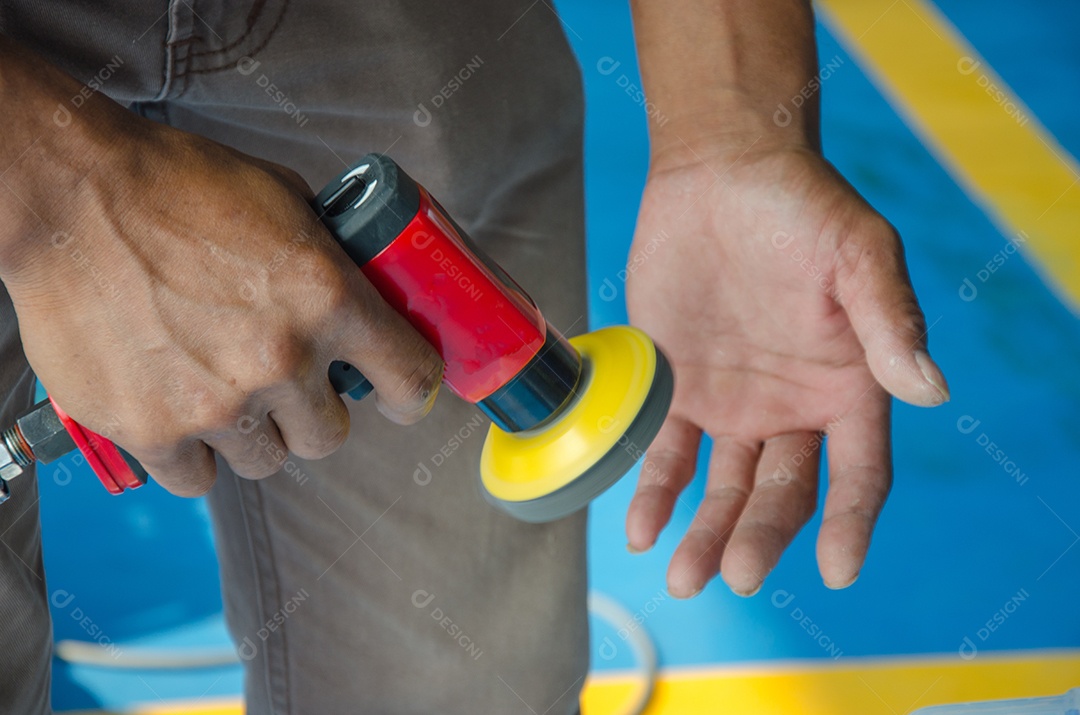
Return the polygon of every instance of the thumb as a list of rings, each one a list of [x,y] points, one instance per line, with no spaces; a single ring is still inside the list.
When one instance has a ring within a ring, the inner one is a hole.
[[[927,329],[925,319],[910,282],[902,244],[895,230],[882,219],[875,217],[875,226],[852,234],[838,251],[837,280],[837,300],[844,309],[865,351],[868,364],[876,380],[891,394],[908,403],[927,407],[936,406],[949,400],[949,389],[943,373],[927,352]]]

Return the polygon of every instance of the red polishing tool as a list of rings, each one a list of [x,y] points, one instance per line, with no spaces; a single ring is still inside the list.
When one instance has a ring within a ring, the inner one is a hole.
[[[632,468],[654,438],[666,416],[675,384],[668,361],[643,331],[625,326],[607,328],[567,340],[547,321],[526,293],[471,241],[428,192],[387,157],[371,153],[321,191],[313,205],[325,225],[385,300],[437,349],[445,364],[444,384],[458,397],[476,405],[493,421],[482,451],[480,475],[485,495],[495,505],[520,519],[537,522],[557,519],[583,507]],[[50,400],[38,404],[0,437],[0,496],[7,497],[6,483],[35,460],[47,462],[77,448],[105,486],[114,494],[144,483],[147,475],[134,459],[106,439],[78,425]],[[328,377],[337,391],[361,400],[372,388],[357,368],[335,361]]]

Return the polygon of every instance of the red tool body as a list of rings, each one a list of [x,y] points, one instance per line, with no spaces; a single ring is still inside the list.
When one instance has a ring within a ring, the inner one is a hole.
[[[420,186],[418,212],[398,237],[360,269],[389,304],[408,318],[413,327],[436,348],[445,361],[444,383],[463,400],[476,403],[488,397],[524,368],[543,346],[545,337],[545,322],[539,311],[517,287],[508,285],[476,258],[445,214]]]

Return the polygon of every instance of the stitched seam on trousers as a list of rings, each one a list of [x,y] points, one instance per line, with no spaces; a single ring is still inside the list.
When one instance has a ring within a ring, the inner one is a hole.
[[[176,14],[179,0],[169,0],[166,11],[167,25],[163,49],[165,53],[162,86],[158,94],[149,101],[153,102],[162,100],[167,97],[174,79],[174,36],[179,30],[179,23]]]
[[[168,9],[164,12],[168,20],[168,25],[165,29],[165,69],[161,84],[161,90],[156,97],[151,98],[148,102],[160,102],[173,91],[173,82],[179,77],[177,69],[177,51],[182,50],[186,51],[193,38],[189,37],[182,40],[178,38],[183,24],[180,17],[181,5],[185,4],[184,0],[168,0]],[[189,31],[191,26],[188,22]]]
[[[191,58],[196,58],[221,54],[229,51],[236,47],[249,37],[253,31],[256,23],[266,5],[266,0],[256,0],[246,21],[246,29],[237,39],[225,46],[216,50],[208,50],[192,54]]]
[[[261,485],[257,482],[242,482],[240,478],[233,475],[232,479],[239,495],[238,501],[247,537],[252,566],[255,576],[256,605],[260,626],[270,620],[266,596],[272,592],[272,603],[277,604],[281,602],[279,582],[274,565],[271,545],[265,521]],[[280,632],[280,650],[264,645],[263,672],[266,691],[268,695],[272,715],[288,715],[289,710],[286,631],[283,627]],[[276,655],[280,651],[280,667],[275,669]],[[249,504],[248,490],[250,491],[253,504]]]
[[[268,32],[265,38],[245,56],[249,57],[254,57],[266,47],[274,36],[282,24],[288,8],[290,0],[284,0],[281,10],[275,22]],[[189,75],[214,73],[232,69],[236,63],[228,61],[223,64],[211,67],[187,71]]]
[[[182,97],[188,90],[190,85],[187,76],[188,71],[191,64],[192,48],[196,43],[207,42],[200,34],[204,26],[208,27],[194,7],[196,0],[179,0],[186,5],[190,13],[189,22],[190,22],[188,39],[182,43],[177,43],[178,54],[174,60],[174,68],[175,78],[180,82],[177,90],[171,94],[172,99]],[[181,49],[183,54],[179,55]]]
[[[174,96],[176,98],[182,97],[188,91],[190,84],[187,69],[190,65],[190,49],[193,43],[187,43],[184,47],[184,54],[182,63],[183,69],[179,71],[177,76],[181,83],[179,89]]]

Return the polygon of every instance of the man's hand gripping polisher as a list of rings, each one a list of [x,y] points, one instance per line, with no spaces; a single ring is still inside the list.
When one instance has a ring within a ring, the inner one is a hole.
[[[371,153],[321,191],[313,205],[323,222],[384,298],[436,348],[445,363],[444,382],[458,397],[476,405],[493,421],[482,450],[480,477],[489,502],[529,523],[554,520],[581,509],[631,469],[659,431],[672,399],[674,381],[669,363],[646,334],[632,327],[610,327],[567,340],[548,324],[528,295],[474,244],[427,192],[388,157]],[[108,490],[116,494],[146,482],[146,473],[136,460],[105,438],[77,424],[49,398],[35,406],[0,436],[0,499],[8,495],[6,483],[36,460],[49,462],[77,448]],[[357,369],[340,361],[331,365],[329,379],[337,391],[361,400],[372,388]]]

